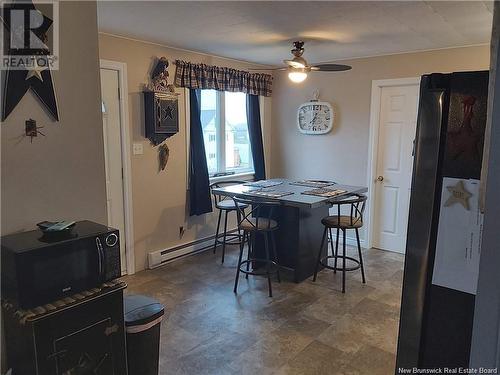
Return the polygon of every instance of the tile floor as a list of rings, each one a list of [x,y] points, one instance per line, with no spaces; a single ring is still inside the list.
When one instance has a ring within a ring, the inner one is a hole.
[[[167,314],[162,326],[160,349],[160,374],[202,375],[253,374],[349,374],[394,375],[403,263],[403,255],[372,249],[363,251],[368,284],[362,285],[360,271],[347,274],[346,295],[340,293],[341,277],[328,270],[320,272],[316,283],[307,280],[299,284],[284,281],[280,284],[273,282],[273,298],[268,297],[266,279],[259,277],[241,278],[237,296],[232,292],[237,260],[237,248],[228,248],[225,264],[220,265],[220,252],[215,255],[208,251],[171,263],[157,269],[138,273],[125,279],[128,283],[128,293],[139,293],[153,296],[166,305]]]

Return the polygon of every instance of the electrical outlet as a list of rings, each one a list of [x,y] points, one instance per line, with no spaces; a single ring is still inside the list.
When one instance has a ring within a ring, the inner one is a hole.
[[[142,155],[143,153],[143,144],[141,143],[133,143],[133,155]]]

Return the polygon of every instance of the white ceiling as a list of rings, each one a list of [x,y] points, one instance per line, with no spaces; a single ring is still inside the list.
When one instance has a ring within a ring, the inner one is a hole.
[[[98,3],[98,19],[100,31],[180,48],[258,63],[276,65],[289,56],[292,41],[298,39],[305,40],[305,57],[312,63],[332,61],[351,58],[488,43],[490,38],[493,7],[493,2],[487,1],[329,1],[312,2],[308,1],[235,1],[229,2],[207,1],[102,1]]]

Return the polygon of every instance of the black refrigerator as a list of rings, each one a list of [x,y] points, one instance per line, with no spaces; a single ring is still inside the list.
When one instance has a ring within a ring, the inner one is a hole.
[[[424,75],[421,79],[417,129],[414,147],[414,160],[406,250],[396,366],[396,374],[405,373],[404,369],[423,368],[468,368],[479,263],[482,216],[479,210],[479,187],[487,109],[488,71],[443,74],[439,73]]]

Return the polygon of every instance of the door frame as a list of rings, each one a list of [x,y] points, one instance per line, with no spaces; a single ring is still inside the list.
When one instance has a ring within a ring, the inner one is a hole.
[[[386,87],[409,86],[419,86],[421,77],[409,77],[404,78],[377,80],[372,81],[369,130],[369,142],[368,165],[367,177],[368,197],[368,223],[366,231],[365,243],[367,248],[371,248],[373,244],[373,230],[375,202],[374,203],[375,191],[375,184],[378,155],[379,133],[379,125],[381,105],[381,101],[382,89]]]
[[[131,148],[129,122],[128,92],[127,77],[127,67],[126,63],[102,59],[100,59],[100,69],[106,69],[118,71],[119,89],[120,115],[121,149],[122,153],[123,181],[124,206],[125,224],[125,236],[126,271],[128,275],[135,274],[135,269],[134,236],[133,231],[133,212],[132,189],[131,154],[130,150]]]

